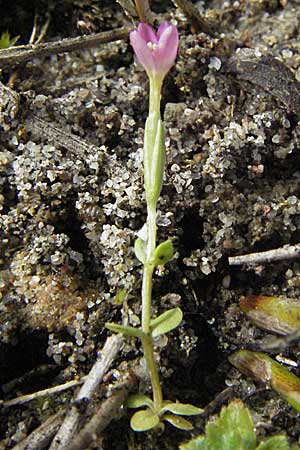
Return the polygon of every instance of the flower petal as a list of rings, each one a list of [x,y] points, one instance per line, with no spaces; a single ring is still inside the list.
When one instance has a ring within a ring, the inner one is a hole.
[[[140,23],[138,26],[137,30],[142,39],[147,43],[149,42],[156,43],[158,42],[158,40],[151,26],[145,23]]]
[[[171,26],[173,26],[166,22],[164,22],[160,24],[158,29],[156,35],[158,41],[160,40],[161,36],[166,29]]]
[[[155,51],[155,59],[157,70],[158,71],[165,74],[169,71],[172,66],[173,65],[177,55],[179,38],[178,33],[176,26],[171,25],[165,28],[162,33],[159,40],[157,49]]]
[[[153,72],[155,69],[155,64],[153,55],[152,50],[148,47],[147,43],[141,36],[137,30],[130,31],[130,42],[133,48],[139,62],[144,68],[148,74]]]

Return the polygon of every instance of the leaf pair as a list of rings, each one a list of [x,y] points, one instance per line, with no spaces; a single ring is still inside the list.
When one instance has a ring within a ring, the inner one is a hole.
[[[163,313],[155,319],[151,320],[150,325],[150,330],[152,337],[156,337],[162,334],[164,334],[176,328],[180,324],[182,320],[183,314],[180,308],[173,308]],[[122,333],[122,334],[140,338],[142,340],[147,337],[143,331],[139,328],[129,326],[125,326],[113,323],[106,323],[105,326],[110,330],[116,333]]]
[[[174,252],[173,243],[169,240],[167,240],[158,245],[151,256],[149,263],[155,267],[166,264],[168,262],[172,259]],[[139,261],[145,264],[147,263],[146,246],[147,245],[146,241],[138,237],[135,242],[134,247],[135,254]]]
[[[190,430],[194,427],[190,422],[182,417],[180,416],[196,415],[201,414],[203,410],[194,406],[189,404],[173,403],[167,401],[163,402],[163,406],[159,411],[155,411],[153,402],[149,397],[142,395],[134,395],[129,397],[125,405],[130,408],[138,408],[144,406],[148,408],[137,412],[132,416],[130,424],[133,431],[146,431],[159,426],[163,426],[163,421],[167,421],[175,427],[184,430]]]

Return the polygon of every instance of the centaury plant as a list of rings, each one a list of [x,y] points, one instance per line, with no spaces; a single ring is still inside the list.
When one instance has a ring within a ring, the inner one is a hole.
[[[159,371],[154,355],[153,338],[170,331],[178,326],[182,319],[182,311],[178,308],[168,310],[156,318],[152,318],[152,280],[154,272],[157,266],[166,264],[173,256],[173,247],[170,239],[157,245],[156,239],[157,229],[156,223],[157,213],[157,204],[163,181],[165,158],[165,137],[164,126],[160,112],[160,103],[162,83],[166,75],[174,63],[178,49],[178,31],[176,27],[167,23],[161,23],[156,34],[148,24],[140,23],[137,29],[130,32],[130,41],[138,60],[146,71],[149,78],[149,112],[145,126],[143,158],[144,170],[144,183],[147,208],[147,220],[144,229],[143,237],[139,237],[135,242],[135,254],[144,266],[142,286],[142,313],[141,328],[120,325],[113,323],[107,323],[106,327],[112,331],[139,338],[141,341],[149,375],[151,380],[153,398],[143,395],[132,395],[127,402],[127,406],[131,408],[146,408],[135,413],[131,419],[131,427],[137,431],[145,431],[158,426],[163,427],[163,421],[167,421],[178,428],[187,430],[193,428],[191,423],[181,416],[201,414],[202,410],[192,405],[164,400],[159,377]]]

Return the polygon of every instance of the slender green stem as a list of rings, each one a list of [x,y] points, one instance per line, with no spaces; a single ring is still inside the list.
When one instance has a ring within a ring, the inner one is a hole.
[[[150,82],[149,91],[149,116],[152,112],[156,113],[160,111],[160,100],[161,96],[162,80],[156,77],[154,78],[149,78]]]
[[[159,412],[162,407],[163,403],[163,398],[162,391],[160,383],[158,370],[156,362],[155,362],[153,346],[152,336],[148,335],[147,337],[142,340],[143,348],[147,366],[150,376],[153,394],[154,409]]]
[[[152,338],[150,334],[151,307],[152,299],[152,279],[154,267],[151,261],[152,254],[156,247],[156,209],[148,205],[147,227],[148,235],[147,239],[146,260],[144,267],[142,291],[142,330],[147,336],[142,342],[145,357],[151,380],[153,395],[154,407],[158,412],[162,406],[163,399],[162,394],[157,366],[155,362]]]
[[[147,236],[146,261],[144,265],[142,289],[142,330],[146,335],[142,340],[142,344],[147,366],[150,376],[153,394],[154,409],[159,412],[163,403],[162,389],[160,384],[158,368],[154,356],[153,341],[150,328],[152,297],[152,279],[155,266],[152,261],[153,253],[156,247],[156,231],[157,233],[156,218],[157,214],[156,209],[156,200],[151,196],[148,197],[146,191],[147,207]],[[162,80],[150,78],[149,113],[149,117],[151,114],[157,116],[158,121],[160,117],[160,100]],[[151,160],[144,160],[144,164],[151,164]],[[153,128],[155,133],[157,133],[157,124]],[[158,175],[154,173],[150,176],[154,177]],[[155,134],[152,140],[154,144],[155,138]],[[148,165],[145,169],[149,169]]]

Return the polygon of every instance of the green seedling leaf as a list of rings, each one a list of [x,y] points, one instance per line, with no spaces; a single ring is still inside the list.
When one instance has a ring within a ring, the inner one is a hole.
[[[186,416],[191,415],[198,415],[202,413],[203,413],[203,409],[201,409],[190,404],[174,403],[170,403],[166,405],[160,410],[163,412],[168,411],[173,413],[173,414]]]
[[[215,422],[209,422],[206,426],[206,438],[207,448],[210,450],[254,450],[256,446],[256,437],[251,416],[248,409],[244,407],[243,403],[237,400],[230,403],[229,407],[223,407],[221,411],[220,416]]]
[[[153,413],[151,410],[147,409],[148,410],[144,410],[136,412],[132,417],[130,422],[131,428],[135,431],[146,431],[151,429],[155,427],[159,424],[160,420],[157,414]]]
[[[146,242],[140,238],[138,238],[135,240],[134,247],[134,251],[136,256],[139,260],[141,262],[144,264],[146,263]]]
[[[295,298],[280,298],[272,296],[251,295],[244,298],[240,303],[241,310],[246,314],[248,318],[254,322],[259,327],[267,330],[271,332],[283,335],[286,335],[300,329],[300,299]]]
[[[256,448],[256,436],[254,430],[253,422],[248,409],[238,399],[230,403],[228,407],[223,407],[220,414],[219,418],[207,423],[205,429],[206,433],[180,445],[180,450],[288,450],[289,448],[286,436],[274,436],[262,441]]]
[[[179,448],[181,450],[207,450],[206,440],[205,436],[199,436],[187,442],[180,445]]]
[[[153,264],[156,266],[163,265],[170,261],[172,258],[174,254],[174,250],[172,242],[169,240],[167,240],[158,245],[154,251],[152,258],[153,258]]]
[[[290,449],[287,438],[284,436],[273,436],[261,442],[256,448],[256,450],[288,450]]]
[[[199,436],[187,442],[180,445],[179,448],[181,450],[207,450],[206,440],[205,436]]]
[[[0,49],[4,49],[15,45],[18,40],[20,36],[18,36],[14,38],[10,38],[10,34],[8,32],[4,32],[1,34],[0,41]]]
[[[191,422],[190,422],[182,417],[174,415],[164,415],[163,418],[163,420],[167,421],[175,427],[184,430],[191,430],[194,428]]]
[[[116,333],[120,333],[125,335],[137,337],[141,339],[145,338],[145,333],[144,335],[143,331],[138,328],[133,327],[129,326],[125,326],[113,323],[106,323],[105,326],[108,329]]]
[[[229,361],[239,370],[246,375],[263,382],[267,383],[277,392],[300,413],[300,379],[271,358],[263,353],[259,352],[253,352],[245,350],[241,350],[230,356]]]
[[[143,406],[147,406],[151,409],[153,405],[153,401],[147,396],[143,395],[132,395],[128,397],[124,405],[129,408],[138,408]]]
[[[153,337],[155,337],[168,332],[174,329],[180,324],[182,320],[183,314],[180,308],[175,308],[167,311],[162,314],[150,322],[150,329]]]

